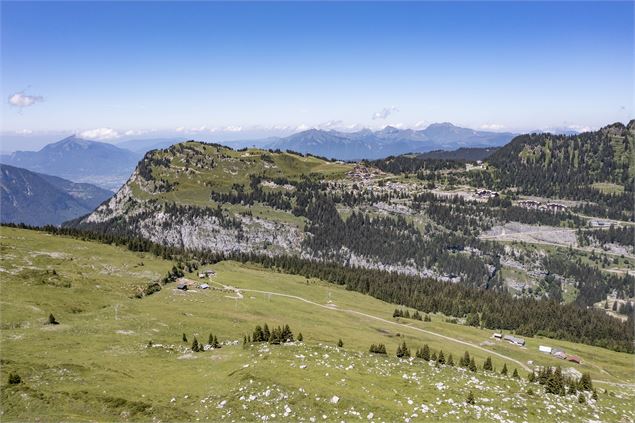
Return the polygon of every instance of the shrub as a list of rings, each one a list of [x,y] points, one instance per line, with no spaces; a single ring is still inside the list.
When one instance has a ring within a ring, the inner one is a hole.
[[[8,383],[11,384],[20,384],[21,382],[21,378],[18,374],[14,373],[10,373],[8,379]]]

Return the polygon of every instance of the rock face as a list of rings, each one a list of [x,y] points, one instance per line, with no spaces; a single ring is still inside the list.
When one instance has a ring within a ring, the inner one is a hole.
[[[129,180],[111,199],[100,206],[92,214],[73,222],[69,222],[69,226],[107,230],[111,232],[124,232],[131,233],[163,245],[219,252],[256,252],[273,255],[299,252],[304,235],[297,227],[284,223],[246,215],[222,213],[205,208],[171,206],[152,200],[144,200],[134,195],[132,187],[140,188],[147,193],[151,193],[146,181],[135,171]]]

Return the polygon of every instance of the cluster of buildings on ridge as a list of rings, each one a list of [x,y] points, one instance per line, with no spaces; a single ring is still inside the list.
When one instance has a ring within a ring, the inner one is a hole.
[[[550,202],[545,204],[539,201],[531,200],[523,200],[518,202],[518,206],[523,207],[529,209],[534,209],[546,211],[558,212],[562,212],[567,211],[568,207],[562,204]]]

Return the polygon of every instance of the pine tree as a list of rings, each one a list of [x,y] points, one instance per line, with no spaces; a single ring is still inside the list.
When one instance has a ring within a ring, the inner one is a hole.
[[[470,363],[470,357],[469,352],[466,351],[464,354],[463,358],[460,361],[460,366],[465,368],[469,367]]]
[[[473,357],[470,359],[469,366],[469,370],[476,373],[477,369],[476,363]]]
[[[437,364],[438,363],[442,365],[445,364],[445,358],[444,354],[442,350],[440,350],[439,355],[437,360]]]
[[[590,375],[588,372],[584,372],[586,373],[583,373],[579,381],[579,389],[582,390],[589,391],[593,389],[592,382]]]
[[[436,352],[432,352],[430,359],[432,362],[436,362],[437,360],[437,356]]]
[[[198,352],[199,350],[199,345],[197,340],[195,336],[191,347],[191,348],[193,352]]]
[[[501,371],[502,376],[503,375],[507,375],[508,374],[508,370],[505,362]]]
[[[405,341],[403,341],[401,345],[401,346],[398,347],[397,351],[396,356],[400,358],[405,357],[410,357],[410,352],[407,346]]]
[[[536,376],[534,372],[532,370],[532,372],[528,374],[528,381],[531,383],[535,382],[536,378]]]
[[[454,364],[453,356],[451,353],[448,358],[447,364],[448,366],[452,366],[453,368]]]
[[[260,325],[257,325],[254,330],[252,338],[253,343],[254,342],[261,342],[265,341],[264,334],[264,333]]]
[[[213,341],[212,345],[214,349],[220,348],[221,346],[216,336],[214,334]]]
[[[214,341],[213,343],[214,339],[212,332],[211,334],[210,332],[208,339],[208,345],[212,346],[213,348]]]
[[[485,361],[483,365],[483,370],[490,371],[492,371],[493,367],[492,364],[491,357],[488,356]]]
[[[182,341],[186,343],[188,342],[188,341],[187,337],[185,333],[183,333],[182,337]]]
[[[51,313],[48,318],[48,323],[52,325],[55,325],[59,324],[56,320],[52,313]]]
[[[267,323],[265,323],[262,330],[263,330],[263,341],[267,342],[270,338],[271,334],[268,326]]]
[[[471,405],[475,404],[475,398],[473,392],[470,390],[467,396],[466,401],[467,404],[471,404]]]
[[[298,334],[297,341],[302,342],[303,342],[303,336],[301,332]]]
[[[341,348],[345,345],[344,344],[341,338],[338,341],[337,345],[340,349]]]
[[[424,344],[422,352],[422,356],[421,358],[427,361],[431,360],[430,359],[430,350],[428,345],[426,344]]]
[[[515,369],[514,367],[514,370],[512,376],[513,378],[518,379],[519,379],[519,374],[516,367]]]
[[[581,392],[578,397],[578,401],[580,404],[584,404],[586,401],[586,399],[583,393]]]

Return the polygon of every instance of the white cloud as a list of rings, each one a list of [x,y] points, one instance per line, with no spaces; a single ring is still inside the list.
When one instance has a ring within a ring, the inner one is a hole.
[[[487,124],[484,124],[480,126],[480,129],[487,130],[495,131],[504,129],[505,127],[504,125],[495,123],[491,123]]]
[[[39,102],[45,101],[42,96],[36,96],[28,95],[23,92],[18,92],[11,95],[8,99],[8,103],[12,106],[22,108],[31,106]]]
[[[390,107],[386,107],[379,111],[374,113],[372,117],[373,120],[381,119],[385,119],[391,115],[392,114],[399,111],[399,110],[396,106],[392,106]]]
[[[118,131],[111,128],[97,128],[95,129],[87,130],[80,133],[79,136],[82,138],[93,140],[105,140],[116,139],[121,136]]]
[[[136,136],[146,134],[151,131],[145,130],[126,130],[123,135],[128,136]]]
[[[322,129],[330,130],[331,129],[341,128],[343,124],[343,120],[331,120],[324,122],[317,125],[317,128]]]

